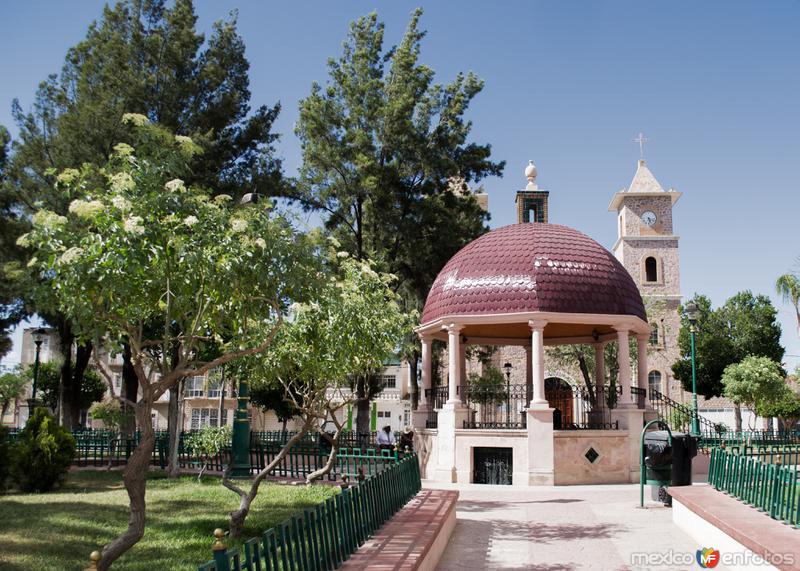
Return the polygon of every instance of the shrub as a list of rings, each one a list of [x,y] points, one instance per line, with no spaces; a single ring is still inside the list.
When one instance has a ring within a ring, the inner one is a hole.
[[[64,482],[75,452],[75,441],[69,431],[57,425],[55,418],[41,407],[34,410],[21,434],[18,442],[13,449],[12,474],[14,481],[23,492],[45,492]]]

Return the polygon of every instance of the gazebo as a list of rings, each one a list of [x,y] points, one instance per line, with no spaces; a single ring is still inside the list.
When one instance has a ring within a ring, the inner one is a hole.
[[[626,482],[638,479],[638,436],[643,424],[645,398],[636,398],[647,385],[647,344],[651,330],[637,286],[622,264],[607,250],[585,234],[563,225],[534,222],[509,225],[486,233],[457,252],[439,273],[428,296],[417,332],[422,342],[422,392],[415,418],[425,456],[422,463],[428,478],[452,482],[473,482],[477,454],[490,454],[493,447],[513,460],[510,477],[515,485],[543,485],[565,483]],[[510,410],[511,389],[505,393],[506,405],[493,406],[505,415],[505,422],[481,422],[487,415],[484,406],[481,419],[471,410],[465,372],[467,345],[524,346],[527,380],[523,406]],[[594,403],[579,410],[549,402],[545,376],[545,345],[589,344],[595,347]],[[613,409],[606,404],[604,346],[610,342],[618,342],[617,396]],[[432,386],[432,342],[437,339],[447,344],[447,389]],[[630,361],[629,338],[637,338],[637,376],[634,384]]]

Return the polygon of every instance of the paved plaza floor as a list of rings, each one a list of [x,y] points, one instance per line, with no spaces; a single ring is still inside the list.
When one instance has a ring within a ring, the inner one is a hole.
[[[671,509],[651,502],[646,509],[638,509],[639,485],[613,485],[519,488],[505,486],[446,484],[423,482],[423,487],[460,490],[460,497],[457,506],[457,525],[438,568],[442,570],[546,570],[559,571],[593,569],[604,570],[662,570],[701,569],[694,559],[696,550],[702,546],[672,524]],[[726,569],[720,564],[715,569]]]

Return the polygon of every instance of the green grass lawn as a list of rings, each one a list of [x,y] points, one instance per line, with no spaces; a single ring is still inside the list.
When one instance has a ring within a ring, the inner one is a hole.
[[[65,486],[54,492],[43,494],[8,494],[0,497],[0,570],[64,571],[85,569],[89,562],[89,554],[117,536],[126,527],[128,499],[118,471],[108,472],[72,472]],[[191,570],[212,557],[213,530],[218,527],[227,529],[227,514],[238,506],[238,496],[222,487],[218,478],[206,478],[199,484],[195,476],[170,480],[154,473],[147,484],[147,525],[144,538],[113,565],[114,570]],[[285,519],[292,513],[315,504],[336,493],[335,488],[326,485],[302,486],[263,484],[248,518],[244,538],[255,536]]]

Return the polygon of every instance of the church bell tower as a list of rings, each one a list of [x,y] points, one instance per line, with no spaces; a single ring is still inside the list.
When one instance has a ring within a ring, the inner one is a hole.
[[[549,192],[541,189],[536,185],[537,170],[532,160],[531,160],[525,170],[525,175],[528,181],[526,188],[517,192],[515,201],[517,210],[517,222],[522,223],[537,222],[544,223],[548,223],[548,202]]]
[[[676,400],[684,400],[684,393],[680,383],[672,378],[672,366],[680,356],[677,343],[680,321],[678,310],[681,299],[679,265],[679,237],[673,233],[673,208],[682,194],[672,189],[665,190],[655,178],[642,157],[638,162],[636,173],[628,188],[616,192],[607,210],[617,213],[618,227],[618,238],[612,249],[613,253],[628,271],[637,284],[643,299],[652,330],[648,347],[648,389],[654,389]]]

